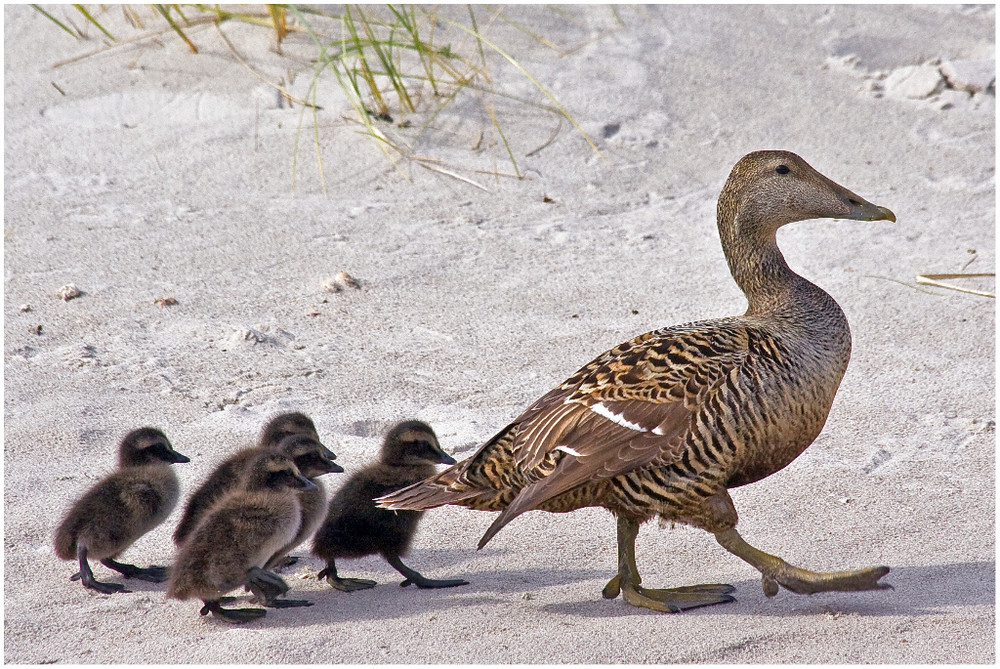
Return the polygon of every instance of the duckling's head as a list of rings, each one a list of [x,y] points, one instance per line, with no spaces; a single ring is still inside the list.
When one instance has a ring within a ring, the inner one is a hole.
[[[748,236],[756,232],[770,233],[786,223],[815,218],[833,218],[865,221],[896,220],[894,214],[888,209],[871,203],[821,174],[797,155],[787,151],[766,150],[748,153],[736,163],[719,197],[719,218],[720,232],[726,218],[734,227],[733,233],[737,236]]]
[[[305,434],[294,434],[284,437],[274,449],[291,457],[303,476],[310,478],[328,473],[337,473],[345,471],[342,467],[333,461],[336,456],[315,439]]]
[[[408,466],[434,464],[455,464],[455,460],[441,449],[435,434],[428,424],[414,420],[400,423],[390,430],[386,437],[381,450],[381,461],[385,464],[397,466]]]
[[[245,488],[249,490],[261,490],[265,489],[278,490],[289,488],[300,491],[315,490],[317,485],[303,476],[291,456],[276,450],[262,451],[251,460],[246,471]]]
[[[148,426],[131,431],[124,437],[119,446],[119,467],[134,466],[165,462],[169,464],[190,462],[189,458],[175,451],[167,438],[162,431]]]
[[[322,444],[313,421],[307,416],[300,412],[290,412],[277,415],[266,424],[259,440],[258,445],[263,448],[274,448],[284,438],[291,435],[304,435],[310,437],[317,442],[324,451],[327,458],[332,459],[336,456]]]

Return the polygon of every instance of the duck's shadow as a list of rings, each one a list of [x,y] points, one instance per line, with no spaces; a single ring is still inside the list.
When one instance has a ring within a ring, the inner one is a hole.
[[[708,615],[769,616],[776,617],[851,614],[870,616],[914,616],[941,615],[941,608],[995,604],[995,562],[964,562],[940,565],[895,567],[882,581],[893,586],[891,591],[821,593],[810,596],[797,595],[782,589],[774,599],[764,597],[759,579],[734,582],[736,602],[687,611],[684,615]],[[618,617],[624,615],[663,615],[656,612],[624,605],[608,607],[597,592],[594,600],[546,605],[542,609],[555,613],[588,617]]]

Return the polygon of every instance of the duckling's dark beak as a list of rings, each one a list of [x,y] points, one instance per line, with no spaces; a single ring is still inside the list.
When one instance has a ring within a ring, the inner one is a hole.
[[[178,451],[170,450],[168,454],[170,458],[170,463],[190,463],[190,458],[179,453]]]
[[[326,473],[341,473],[345,471],[342,466],[338,464],[331,459],[325,459],[323,462],[324,466],[326,469]],[[331,458],[336,456],[331,453]]]
[[[331,460],[335,459],[336,455],[322,443],[317,441],[320,447],[322,452],[325,457]]]
[[[456,464],[456,460],[441,450],[438,461],[440,464],[451,465]]]
[[[297,489],[302,492],[316,490],[318,486],[307,478],[298,473],[293,476],[294,480],[292,487]]]

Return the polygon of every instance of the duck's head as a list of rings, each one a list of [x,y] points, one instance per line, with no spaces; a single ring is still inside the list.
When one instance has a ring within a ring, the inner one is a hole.
[[[435,434],[429,425],[420,421],[413,420],[400,423],[391,429],[386,437],[381,450],[381,461],[385,464],[397,466],[410,466],[434,464],[455,464],[455,460],[441,449]]]
[[[815,218],[832,218],[865,221],[896,220],[893,211],[871,203],[819,173],[796,154],[786,151],[767,150],[748,153],[736,163],[719,197],[719,223],[721,229],[725,219],[737,228],[731,231],[738,236],[751,234],[756,230],[767,234],[788,223]]]
[[[175,451],[167,438],[162,431],[148,426],[131,431],[124,437],[119,446],[119,466],[133,466],[157,463],[166,463],[170,464],[191,462],[189,458]]]
[[[337,473],[345,471],[342,467],[333,461],[336,455],[311,436],[304,434],[293,434],[285,437],[275,446],[275,450],[283,453],[292,458],[303,476],[310,478],[328,473]]]
[[[316,490],[317,486],[302,474],[296,465],[294,459],[288,455],[276,450],[261,451],[249,464],[246,473],[245,487],[249,490],[260,490],[264,489],[279,490],[288,488],[300,491]]]
[[[320,447],[324,451],[327,458],[332,459],[336,456],[322,444],[313,421],[306,415],[300,412],[289,412],[277,415],[268,422],[262,431],[258,444],[261,448],[274,448],[285,438],[292,435],[302,435],[312,438]]]

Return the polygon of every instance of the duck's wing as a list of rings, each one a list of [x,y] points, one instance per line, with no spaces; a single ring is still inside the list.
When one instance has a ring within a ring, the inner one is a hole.
[[[601,355],[526,410],[514,423],[520,427],[512,451],[514,461],[529,481],[501,514],[480,541],[481,547],[511,519],[585,482],[617,476],[654,463],[666,465],[682,458],[686,435],[706,397],[726,383],[734,383],[748,352],[746,333],[744,329],[716,327],[683,326],[647,333]]]

